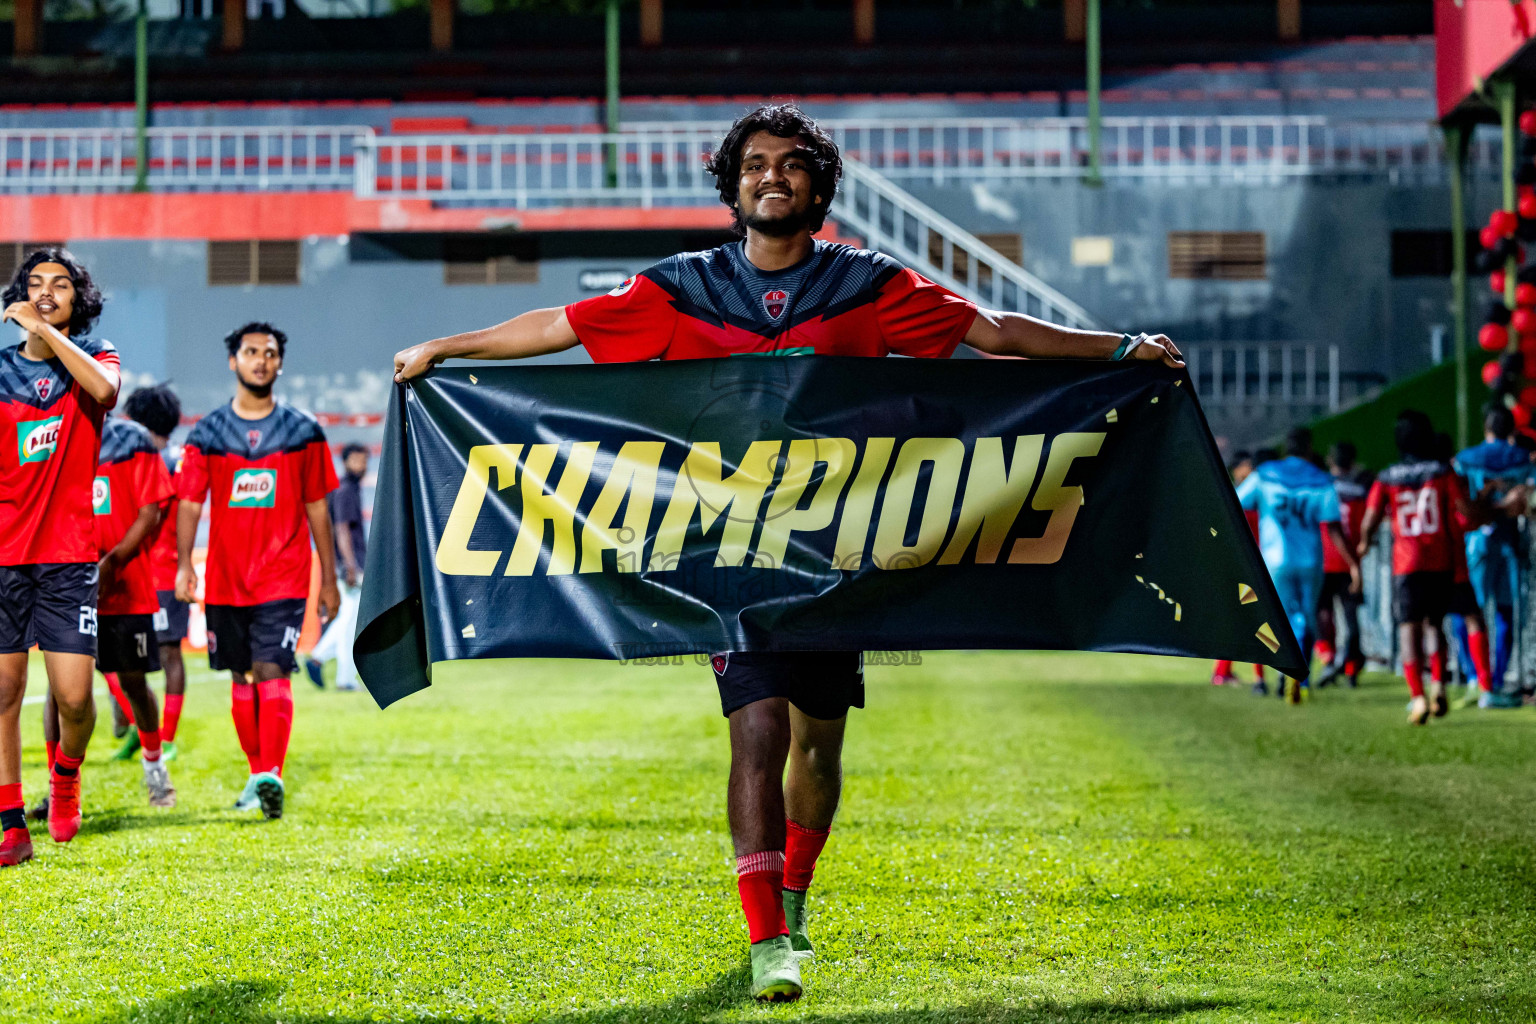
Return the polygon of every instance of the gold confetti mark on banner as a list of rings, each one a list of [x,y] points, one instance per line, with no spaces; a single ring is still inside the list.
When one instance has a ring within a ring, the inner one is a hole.
[[[461,636],[465,638],[475,638],[476,634],[475,626],[472,624],[465,627],[461,630]]]
[[[1248,585],[1244,583],[1239,583],[1238,587],[1239,599],[1239,604],[1249,604],[1256,603],[1258,599],[1256,592]]]
[[[1110,423],[1114,423],[1118,422],[1118,413],[1117,409],[1111,409],[1106,415],[1106,421]]]
[[[1139,560],[1144,558],[1144,554],[1140,553],[1135,554],[1135,558]]]
[[[472,374],[468,376],[470,380],[473,384],[478,384],[478,377]]]
[[[1175,386],[1177,387],[1182,385],[1182,379],[1180,379],[1175,381]]]
[[[1159,398],[1155,396],[1151,399],[1151,404],[1157,404],[1159,400]]]
[[[1174,608],[1174,622],[1182,621],[1182,609],[1181,604],[1172,599],[1162,588],[1153,582],[1145,579],[1139,575],[1135,575],[1135,579],[1144,586],[1156,592],[1158,599]]]
[[[1210,532],[1213,537],[1216,537],[1218,534],[1217,530],[1213,527],[1210,527]]]
[[[1176,622],[1182,621],[1182,605],[1176,602],[1175,605],[1175,613],[1174,618]]]
[[[1279,641],[1275,635],[1269,623],[1265,621],[1256,632],[1257,638],[1273,653],[1277,653],[1280,645]]]

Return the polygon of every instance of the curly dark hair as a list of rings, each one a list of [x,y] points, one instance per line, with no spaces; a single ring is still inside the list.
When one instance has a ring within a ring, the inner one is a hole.
[[[742,236],[746,233],[739,207],[739,185],[743,148],[752,135],[762,131],[783,139],[799,138],[804,144],[810,160],[813,189],[821,201],[814,203],[808,215],[808,225],[813,233],[821,229],[842,175],[842,163],[837,145],[825,131],[793,104],[774,104],[759,107],[736,121],[706,165],[706,169],[715,176],[721,200],[733,211],[733,231]]]
[[[0,305],[7,306],[13,303],[27,301],[28,297],[27,283],[32,271],[42,263],[55,263],[64,267],[74,285],[75,295],[68,331],[73,338],[87,335],[102,312],[104,299],[87,269],[67,249],[60,247],[45,247],[32,252],[19,265],[10,284],[0,298]]]
[[[151,433],[168,438],[180,423],[181,405],[178,397],[167,382],[135,389],[125,401],[124,410],[128,417],[148,429]]]
[[[233,356],[237,353],[242,338],[247,334],[255,333],[269,335],[276,341],[280,358],[284,357],[287,339],[287,335],[267,322],[250,322],[234,330],[224,339],[229,355]]]

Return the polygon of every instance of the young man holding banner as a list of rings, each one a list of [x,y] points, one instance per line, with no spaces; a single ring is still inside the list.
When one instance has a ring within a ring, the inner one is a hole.
[[[494,327],[423,343],[396,354],[396,381],[410,380],[447,358],[512,359],[544,355],[583,345],[597,362],[810,354],[881,357],[891,354],[947,359],[961,341],[989,354],[1004,356],[1154,360],[1181,367],[1178,351],[1166,337],[1069,330],[1016,313],[983,310],[880,253],[815,240],[842,176],[839,150],[827,135],[794,106],[768,106],[746,115],[733,126],[709,165],[742,239],[713,250],[677,255],[624,282],[608,294],[567,306],[530,311]],[[847,710],[863,704],[862,654],[851,651],[823,652],[720,652],[711,659],[731,737],[732,757],[727,803],[742,905],[748,922],[753,996],[761,1000],[794,1000],[802,993],[799,960],[812,954],[806,927],[806,892],[841,796],[840,756]]]

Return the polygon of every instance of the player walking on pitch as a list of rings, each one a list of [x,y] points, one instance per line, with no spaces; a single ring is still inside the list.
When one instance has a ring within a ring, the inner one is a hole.
[[[274,400],[272,391],[285,354],[286,335],[269,324],[257,322],[238,327],[225,340],[237,386],[234,399],[197,422],[185,442],[179,476],[177,599],[191,603],[198,583],[191,555],[203,504],[211,496],[212,506],[205,593],[210,667],[232,673],[232,718],[251,773],[235,807],[244,810],[260,809],[267,818],[282,817],[285,794],[282,776],[293,716],[291,681],[310,582],[312,536],[320,561],[320,616],[326,622],[339,606],[331,524],[324,498],[338,485],[325,436],[314,418]]]
[[[742,239],[712,250],[672,256],[599,297],[560,307],[530,311],[494,327],[419,344],[395,355],[396,381],[410,380],[447,358],[516,359],[563,351],[581,343],[596,362],[762,355],[916,356],[947,359],[961,341],[991,354],[1035,357],[1160,360],[1179,367],[1178,350],[1165,338],[1069,330],[1022,315],[981,309],[882,254],[816,240],[842,174],[839,151],[824,131],[792,105],[755,110],[736,122],[709,164]],[[748,924],[753,997],[763,1000],[793,1000],[802,994],[801,958],[811,955],[806,894],[837,809],[841,787],[841,751],[847,712],[865,702],[861,652],[720,653],[712,660],[733,750],[727,800],[741,902]]]
[[[104,417],[116,400],[120,382],[118,353],[109,342],[85,338],[102,309],[102,296],[84,267],[62,248],[35,251],[23,261],[3,296],[4,317],[27,332],[24,341],[0,351],[0,422],[11,438],[0,445],[0,831],[0,866],[16,865],[34,855],[23,812],[19,718],[27,676],[28,649],[35,642],[43,652],[49,687],[60,713],[61,735],[54,765],[49,773],[49,833],[56,842],[69,842],[81,823],[80,771],[96,716],[91,690],[96,649],[97,553],[93,529],[92,494]]]

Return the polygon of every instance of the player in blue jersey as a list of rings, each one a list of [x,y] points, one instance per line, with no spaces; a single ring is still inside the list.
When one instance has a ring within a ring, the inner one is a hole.
[[[1456,455],[1452,467],[1465,482],[1469,494],[1488,499],[1497,510],[1490,521],[1465,533],[1465,549],[1469,575],[1479,609],[1494,605],[1493,660],[1489,690],[1478,701],[1484,707],[1518,707],[1519,701],[1501,690],[1510,659],[1514,628],[1520,608],[1523,563],[1517,517],[1501,508],[1515,489],[1533,483],[1531,454],[1511,442],[1516,427],[1512,414],[1503,407],[1492,407],[1485,416],[1485,441]]]
[[[1311,653],[1315,636],[1315,617],[1324,574],[1323,531],[1344,555],[1351,579],[1350,590],[1358,594],[1361,584],[1359,564],[1340,526],[1341,513],[1338,497],[1331,476],[1311,462],[1311,432],[1302,426],[1288,433],[1284,458],[1261,465],[1237,488],[1241,507],[1259,511],[1259,546],[1289,621],[1303,652]],[[1304,675],[1289,687],[1290,701],[1297,703],[1308,682]]]

